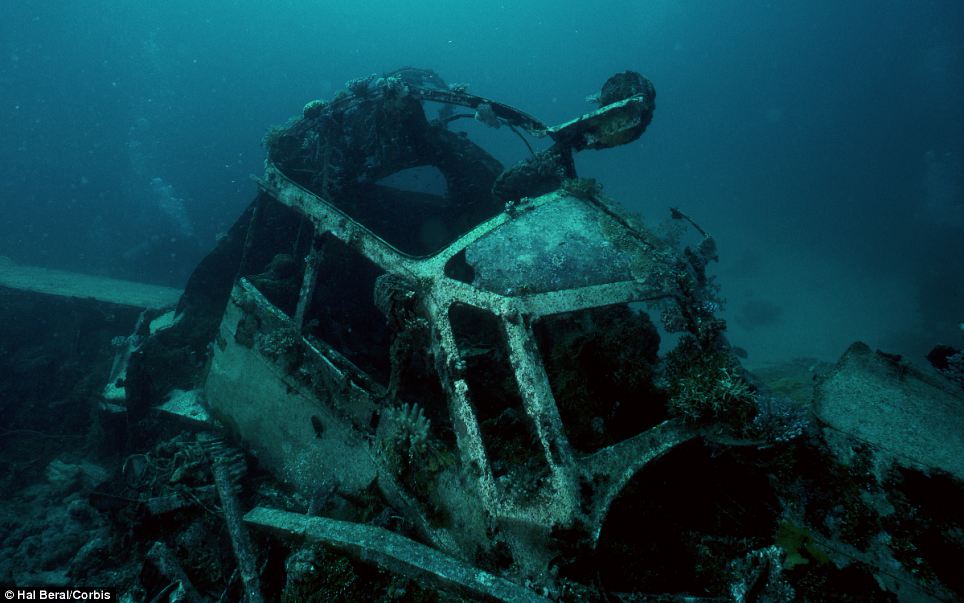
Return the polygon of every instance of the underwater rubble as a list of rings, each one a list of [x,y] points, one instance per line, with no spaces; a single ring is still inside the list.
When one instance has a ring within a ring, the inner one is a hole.
[[[833,367],[787,366],[784,374],[749,373],[727,341],[715,281],[706,271],[718,252],[712,237],[675,207],[668,215],[688,230],[689,246],[660,235],[603,194],[600,184],[576,176],[574,153],[623,145],[642,136],[656,109],[654,85],[635,71],[615,75],[604,84],[595,110],[557,126],[445,82],[432,71],[407,68],[351,81],[332,99],[309,102],[296,119],[266,134],[267,159],[255,199],[190,279],[174,313],[125,314],[129,335],[104,348],[98,361],[109,383],[72,423],[91,434],[74,447],[47,451],[31,469],[39,481],[0,506],[0,582],[111,582],[130,601],[437,601],[613,601],[736,600],[941,601],[964,597],[957,561],[964,556],[962,465],[964,389],[952,373],[961,351],[943,347],[934,372],[855,343]],[[458,128],[462,122],[506,131],[525,145],[530,157],[508,168]],[[429,168],[442,176],[444,192],[391,185],[397,174]],[[36,429],[24,408],[3,406],[8,431]],[[0,338],[27,349],[24,333]]]

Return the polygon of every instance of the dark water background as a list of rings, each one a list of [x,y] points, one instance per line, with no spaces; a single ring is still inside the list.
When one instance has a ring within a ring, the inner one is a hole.
[[[607,193],[658,223],[677,205],[717,237],[721,253],[720,276],[734,343],[750,350],[750,365],[799,356],[835,359],[850,341],[864,339],[873,346],[918,357],[937,342],[961,345],[964,295],[964,2],[900,1],[548,2],[277,2],[173,1],[151,3],[55,0],[3,2],[0,15],[0,254],[21,262],[179,286],[255,194],[249,175],[261,173],[264,152],[259,143],[266,128],[297,114],[307,100],[331,97],[349,79],[408,65],[433,68],[449,82],[467,82],[472,91],[516,106],[552,124],[590,110],[585,100],[615,71],[639,70],[655,82],[658,105],[653,123],[641,140],[621,149],[578,155],[580,174],[601,179]],[[503,157],[522,157],[517,139],[506,137]]]

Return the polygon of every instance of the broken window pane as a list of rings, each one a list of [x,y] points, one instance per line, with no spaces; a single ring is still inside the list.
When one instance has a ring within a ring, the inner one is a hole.
[[[633,278],[633,255],[619,246],[616,238],[623,229],[607,215],[592,209],[586,202],[574,197],[563,197],[531,210],[483,237],[466,249],[466,261],[475,271],[474,286],[505,295],[521,295],[629,280]]]
[[[465,256],[466,254],[464,248],[449,259],[444,266],[444,273],[447,277],[469,284],[473,283],[475,276],[473,268],[466,262]]]

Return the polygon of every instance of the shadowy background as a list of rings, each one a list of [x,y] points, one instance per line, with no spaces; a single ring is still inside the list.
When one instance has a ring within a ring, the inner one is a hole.
[[[626,148],[578,155],[580,175],[599,179],[611,195],[658,224],[674,205],[691,215],[718,239],[722,259],[718,267],[733,343],[748,349],[750,366],[804,355],[833,360],[855,339],[917,359],[936,342],[960,345],[964,294],[964,4],[953,1],[884,0],[841,3],[804,1],[640,2],[625,0],[594,4],[542,0],[520,3],[430,1],[414,2],[195,2],[131,3],[94,1],[6,2],[0,25],[0,254],[21,262],[179,286],[255,194],[249,175],[261,173],[264,152],[258,143],[267,128],[297,114],[311,98],[330,98],[348,79],[409,65],[434,69],[450,83],[469,83],[473,92],[512,104],[552,124],[591,110],[586,100],[614,72],[633,68],[652,78],[657,90],[657,113],[644,138]],[[507,135],[500,158],[522,158],[520,143]]]

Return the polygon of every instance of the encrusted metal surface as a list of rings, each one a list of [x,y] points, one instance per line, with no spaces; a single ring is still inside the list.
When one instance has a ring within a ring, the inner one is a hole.
[[[608,202],[590,185],[561,186],[543,195],[514,199],[432,255],[418,256],[400,250],[361,221],[343,178],[338,199],[329,199],[269,161],[258,184],[262,194],[303,217],[315,242],[332,237],[392,278],[376,286],[376,302],[393,330],[416,328],[427,333],[425,357],[430,359],[448,403],[447,418],[454,433],[457,462],[434,462],[428,492],[413,492],[410,472],[430,446],[420,443],[430,436],[414,406],[399,407],[420,400],[396,400],[397,376],[383,384],[326,343],[305,334],[306,313],[315,294],[320,252],[314,244],[307,256],[296,307],[289,317],[244,278],[236,285],[223,320],[206,389],[212,406],[286,479],[309,491],[313,483],[338,478],[343,491],[358,492],[376,475],[382,494],[404,514],[425,540],[446,553],[465,559],[494,548],[493,533],[509,548],[516,577],[543,577],[554,554],[549,534],[559,527],[576,527],[595,544],[614,498],[641,468],[699,433],[698,429],[678,419],[669,419],[613,444],[589,452],[577,451],[570,442],[532,326],[542,317],[635,302],[675,308],[681,325],[695,336],[708,311],[694,305],[693,259],[684,257]],[[479,406],[489,395],[467,377],[471,353],[461,349],[451,312],[465,306],[492,318],[505,347],[510,378],[521,402],[519,420],[531,427],[533,439],[520,463],[544,470],[530,478],[518,467],[497,471],[492,458],[494,442],[484,428]],[[416,86],[402,76],[348,85],[356,95],[305,108],[306,120],[363,110],[383,102],[409,103],[410,95],[477,108],[476,120],[509,123],[531,131],[545,128],[526,115],[463,93]],[[547,132],[576,149],[617,145],[642,133],[652,113],[652,88]],[[244,387],[257,374],[284,384],[284,392],[258,392],[276,400],[260,400]],[[408,460],[407,471],[392,462],[400,441]],[[402,360],[404,337],[392,343],[393,367]],[[410,304],[405,317],[393,316],[392,298]],[[368,150],[379,137],[367,132],[360,143]],[[561,145],[559,155],[569,157],[572,149]],[[302,127],[307,142],[318,138]],[[260,426],[258,416],[276,425]]]
[[[579,522],[597,536],[608,508],[624,484],[643,466],[698,433],[673,419],[620,443],[588,455],[579,454],[570,447],[531,329],[532,321],[546,315],[620,303],[675,298],[680,294],[665,276],[679,270],[679,258],[665,248],[653,249],[649,236],[620,223],[621,236],[634,240],[636,255],[650,254],[635,263],[647,265],[649,271],[621,281],[527,294],[502,294],[446,276],[445,263],[478,241],[524,221],[535,210],[556,204],[563,208],[578,209],[578,219],[615,222],[603,204],[593,199],[578,199],[562,191],[532,199],[481,224],[435,255],[418,259],[402,253],[350,218],[330,203],[291,181],[271,164],[259,184],[267,194],[311,219],[317,235],[329,233],[358,251],[387,272],[404,276],[419,287],[431,326],[436,361],[448,391],[451,414],[463,466],[475,472],[475,484],[485,512],[497,521],[518,522],[548,530],[553,526]],[[510,353],[512,369],[529,419],[534,427],[551,476],[536,493],[521,500],[494,476],[468,385],[460,371],[465,361],[457,346],[448,311],[455,304],[463,304],[489,311],[500,321]],[[582,483],[606,484],[595,490],[590,500],[585,500]],[[509,271],[517,258],[506,248],[505,265]],[[329,358],[333,352],[328,350],[319,357]]]

